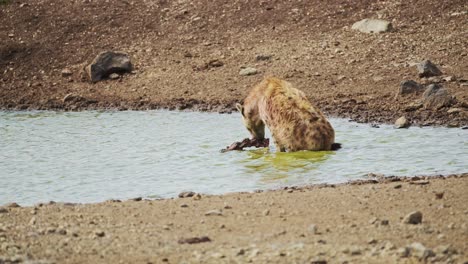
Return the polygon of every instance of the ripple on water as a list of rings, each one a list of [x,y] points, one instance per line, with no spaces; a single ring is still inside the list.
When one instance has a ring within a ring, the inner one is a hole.
[[[206,193],[221,193],[275,188],[287,185],[298,185],[316,183],[336,183],[365,177],[370,172],[388,175],[429,175],[468,172],[468,143],[467,130],[440,128],[412,128],[399,131],[383,124],[377,129],[365,124],[356,124],[343,119],[330,119],[336,130],[337,142],[343,143],[343,148],[335,152],[314,152],[274,153],[274,145],[267,149],[253,149],[242,152],[222,153],[218,151],[233,142],[248,136],[238,114],[226,115],[203,113],[159,111],[127,112],[0,112],[0,204],[13,201],[25,204],[32,204],[42,201],[95,202],[113,198],[120,199],[142,196],[151,198],[172,197],[183,191],[189,190]]]

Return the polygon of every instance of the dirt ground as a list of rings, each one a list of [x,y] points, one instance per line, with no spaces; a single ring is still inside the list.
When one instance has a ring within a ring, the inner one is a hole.
[[[288,80],[308,95],[312,102],[330,116],[347,117],[359,122],[392,123],[403,114],[416,125],[438,125],[458,127],[468,126],[468,5],[465,0],[363,1],[331,0],[212,1],[122,0],[49,0],[27,1],[0,1],[0,110],[38,109],[75,111],[90,109],[140,110],[161,108],[228,113],[235,110],[234,104],[243,100],[251,87],[267,76],[276,76]],[[468,263],[468,174],[444,178],[387,178],[334,186],[313,186],[255,193],[239,193],[216,196],[197,195],[187,198],[157,200],[109,201],[97,204],[39,204],[33,207],[16,207],[12,204],[0,208],[0,263],[371,263]],[[83,79],[81,71],[98,53],[108,50],[125,51],[131,56],[136,71],[115,80],[107,80],[93,84]],[[440,83],[457,100],[451,105],[436,110],[419,107],[420,94],[402,96],[397,94],[402,80],[414,80],[421,84]],[[394,31],[378,34],[367,34],[352,30],[351,24],[365,18],[381,18],[392,22]],[[414,64],[429,58],[444,74],[436,78],[419,78]],[[404,224],[404,217],[415,211],[422,212],[422,224]],[[255,67],[260,73],[242,77],[238,72],[244,67]],[[61,76],[64,69],[71,70],[71,76]],[[63,100],[71,93],[73,100]]]
[[[227,112],[233,111],[235,102],[241,102],[251,87],[267,76],[276,76],[286,79],[305,92],[315,104],[329,115],[347,117],[362,122],[393,122],[403,115],[418,125],[468,126],[468,46],[467,3],[463,0],[441,1],[436,0],[396,1],[294,0],[252,1],[242,0],[210,2],[205,0],[187,1],[138,1],[116,0],[101,1],[83,0],[60,1],[54,0],[24,1],[12,0],[0,6],[0,109],[58,109],[71,110],[94,109],[148,109],[161,108]],[[91,62],[98,53],[107,50],[117,50],[129,53],[136,68],[133,74],[95,84],[83,81],[80,74],[83,66]],[[452,106],[436,110],[414,107],[421,95],[396,96],[401,81],[411,79],[424,84],[439,82],[457,99]],[[364,18],[381,18],[392,22],[394,31],[380,34],[366,34],[350,29],[353,23]],[[428,58],[442,70],[444,76],[434,79],[419,79],[414,64]],[[254,67],[260,72],[252,76],[239,76],[241,67]],[[62,77],[61,72],[65,69],[71,70],[72,76]],[[67,94],[73,94],[77,100],[63,100]],[[256,60],[257,55],[272,56],[266,60]],[[218,67],[210,66],[212,60],[219,60]]]
[[[422,179],[388,178],[377,184],[378,180],[333,186],[314,186],[256,193],[238,193],[215,196],[196,195],[192,197],[149,201],[139,199],[124,201],[114,200],[96,204],[39,204],[33,207],[3,207],[0,211],[0,263],[22,262],[33,263],[468,263],[468,174],[454,177]],[[417,224],[405,223],[405,216],[416,211],[422,212],[422,222]]]

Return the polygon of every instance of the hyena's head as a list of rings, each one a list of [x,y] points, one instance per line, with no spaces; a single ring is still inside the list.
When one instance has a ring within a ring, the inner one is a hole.
[[[261,119],[259,114],[258,107],[255,105],[253,106],[247,102],[244,105],[244,106],[238,103],[237,102],[236,107],[238,110],[242,115],[243,121],[245,126],[252,136],[253,138],[258,139],[264,139],[265,135],[265,125],[263,121]]]

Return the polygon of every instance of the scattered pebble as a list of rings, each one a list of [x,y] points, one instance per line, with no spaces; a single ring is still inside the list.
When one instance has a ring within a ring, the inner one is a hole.
[[[180,207],[182,208],[186,208],[189,206],[186,204],[181,204]]]
[[[430,249],[426,248],[423,244],[416,242],[414,243],[412,243],[409,247],[411,256],[414,256],[422,260],[425,260],[430,257],[435,256],[435,253]]]
[[[420,63],[417,64],[417,68],[419,76],[420,78],[427,77],[438,76],[442,75],[442,73],[437,67],[437,66],[433,64],[430,60],[425,60]]]
[[[270,210],[269,209],[265,209],[262,213],[263,216],[268,216],[270,214]]]
[[[419,180],[415,181],[410,181],[409,184],[418,185],[425,185],[430,184],[430,182],[426,180]]]
[[[63,69],[61,72],[61,76],[64,77],[68,77],[72,75],[73,74],[71,70],[67,68]]]
[[[195,237],[182,239],[178,240],[178,243],[181,244],[195,244],[200,243],[211,242],[211,240],[210,238],[206,236],[201,236],[203,237]]]
[[[410,126],[410,122],[407,120],[405,116],[403,116],[399,118],[395,121],[395,128],[399,128],[397,129],[404,128],[408,128]]]
[[[397,250],[397,256],[402,257],[400,258],[404,258],[409,257],[410,253],[410,249],[407,247],[402,247],[398,249]]]
[[[436,199],[442,199],[444,196],[444,192],[442,191],[438,192],[435,192],[435,195]]]
[[[97,236],[95,237],[104,237],[105,236],[105,232],[100,230],[98,230],[93,233]]]
[[[369,220],[369,224],[375,224],[378,220],[378,218],[376,217],[374,217]]]
[[[181,198],[185,198],[194,196],[196,193],[191,191],[187,191],[189,192],[183,192],[179,193],[178,197]]]
[[[318,234],[318,229],[316,225],[315,224],[311,224],[310,226],[309,224],[308,231],[313,234]]]
[[[258,73],[258,70],[255,68],[251,67],[247,67],[245,68],[240,70],[239,75],[243,76],[247,76],[254,75]]]
[[[364,33],[381,33],[389,31],[393,28],[391,22],[383,20],[377,19],[364,19],[362,20],[357,22],[353,24],[351,28],[355,30],[357,30]]]
[[[205,214],[205,216],[221,216],[223,215],[221,211],[219,210],[209,210],[211,211],[207,211]]]
[[[21,206],[14,202],[11,203],[9,203],[5,205],[5,207],[12,208],[18,208]]]
[[[422,221],[423,214],[419,211],[414,211],[405,216],[403,220],[403,223],[408,224],[420,224]]]
[[[272,57],[272,55],[260,54],[259,54],[255,56],[255,60],[258,61],[267,61],[271,59]]]
[[[199,200],[203,197],[201,195],[197,193],[198,194],[193,195],[193,199],[195,200]]]
[[[109,79],[114,80],[121,78],[120,77],[120,75],[116,73],[113,73],[109,75]]]

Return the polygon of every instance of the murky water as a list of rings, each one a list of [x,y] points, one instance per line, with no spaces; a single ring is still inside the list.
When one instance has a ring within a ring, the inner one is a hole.
[[[238,114],[226,115],[207,113],[149,111],[145,112],[89,112],[67,113],[45,112],[0,112],[0,204],[13,201],[23,204],[33,204],[50,200],[72,202],[97,202],[112,198],[123,199],[141,196],[150,198],[173,197],[186,190],[212,194],[318,183],[336,183],[365,177],[370,172],[392,175],[429,175],[468,172],[468,131],[459,129],[435,128],[412,128],[405,130],[397,130],[385,125],[380,128],[372,128],[368,125],[352,123],[342,119],[331,119],[336,131],[336,141],[344,144],[342,149],[336,152],[314,152],[274,153],[274,147],[240,152],[219,153],[220,149],[237,140],[248,137]]]

